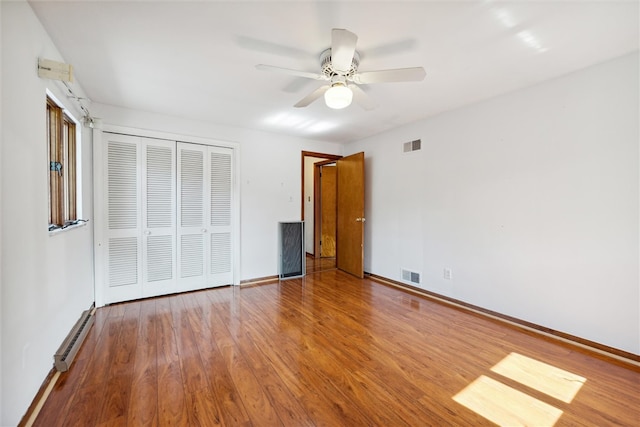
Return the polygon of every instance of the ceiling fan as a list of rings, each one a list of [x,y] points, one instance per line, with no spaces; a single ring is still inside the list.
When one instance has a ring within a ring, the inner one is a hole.
[[[256,69],[278,72],[295,76],[329,82],[309,94],[293,106],[297,108],[306,107],[324,95],[325,102],[328,107],[335,109],[341,109],[350,105],[353,99],[366,110],[371,110],[377,106],[358,85],[363,85],[375,83],[421,81],[426,75],[424,68],[418,67],[358,72],[360,57],[356,49],[357,35],[345,29],[333,29],[331,47],[322,52],[320,56],[321,70],[320,74],[260,64],[256,65]]]

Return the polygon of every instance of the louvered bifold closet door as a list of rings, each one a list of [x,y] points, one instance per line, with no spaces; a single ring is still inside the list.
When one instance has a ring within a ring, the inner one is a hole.
[[[206,243],[208,239],[208,231],[205,216],[206,197],[207,193],[205,187],[205,175],[208,175],[208,165],[206,161],[207,147],[200,145],[183,143],[179,142],[177,147],[178,187],[177,197],[178,247],[177,261],[178,273],[178,287],[182,290],[192,290],[206,287]]]
[[[106,285],[104,289],[106,303],[115,302],[140,298],[142,294],[142,251],[140,214],[141,210],[140,179],[140,138],[108,133],[104,132],[103,154],[105,161],[106,227],[105,244],[106,264],[104,281]]]
[[[209,200],[208,219],[210,242],[209,240],[208,263],[209,267],[207,281],[210,286],[218,286],[233,283],[233,254],[232,223],[234,216],[233,208],[234,204],[233,178],[234,174],[233,167],[233,150],[229,148],[217,147],[209,147],[208,157],[210,170],[209,183]]]
[[[234,215],[233,206],[233,149],[185,143],[178,143],[178,195],[177,206],[178,228],[178,287],[183,291],[233,284],[233,252],[232,223]]]
[[[142,138],[142,219],[143,233],[142,237],[143,251],[143,297],[156,296],[176,292],[176,227],[175,214],[176,204],[175,193],[176,171],[176,142],[146,138]]]

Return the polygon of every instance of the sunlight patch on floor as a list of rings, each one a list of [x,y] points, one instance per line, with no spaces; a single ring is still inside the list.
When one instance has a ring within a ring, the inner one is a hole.
[[[571,402],[587,379],[556,367],[516,353],[512,353],[490,369],[494,372],[567,403]]]
[[[553,426],[564,412],[552,405],[506,385],[495,379],[482,375],[453,397],[453,400],[491,421],[502,426]],[[534,359],[512,352],[490,369],[493,372],[553,398],[570,404],[586,381],[586,378]]]
[[[502,426],[553,426],[561,416],[563,412],[559,409],[503,384],[491,378],[482,375],[454,397],[453,400],[491,421]]]

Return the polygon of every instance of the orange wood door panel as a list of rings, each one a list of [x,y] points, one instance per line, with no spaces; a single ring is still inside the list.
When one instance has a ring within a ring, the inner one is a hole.
[[[343,158],[337,161],[337,249],[336,260],[337,268],[361,278],[364,276],[364,153],[360,152]]]
[[[337,204],[336,193],[337,187],[336,183],[337,173],[337,166],[322,166],[321,181],[321,257],[336,257],[336,251],[337,214]]]

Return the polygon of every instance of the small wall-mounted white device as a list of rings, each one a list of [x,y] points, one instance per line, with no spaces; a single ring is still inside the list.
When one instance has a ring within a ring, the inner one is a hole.
[[[38,58],[38,75],[40,78],[44,78],[69,82],[73,82],[73,74],[72,65],[41,58]]]

